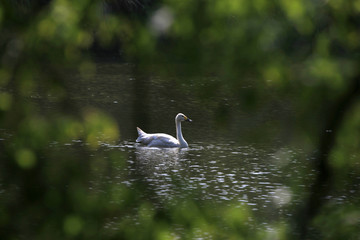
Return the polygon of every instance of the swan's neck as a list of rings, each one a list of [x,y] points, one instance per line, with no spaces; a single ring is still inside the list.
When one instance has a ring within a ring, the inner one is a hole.
[[[188,146],[188,145],[184,138],[183,137],[181,127],[181,123],[180,121],[176,121],[175,119],[176,127],[176,133],[178,141],[179,141],[180,147],[187,148]]]

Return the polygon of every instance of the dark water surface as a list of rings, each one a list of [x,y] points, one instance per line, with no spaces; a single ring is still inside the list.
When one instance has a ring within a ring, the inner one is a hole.
[[[133,142],[125,142],[115,146],[103,145],[109,151],[123,151],[127,153],[127,165],[126,169],[119,168],[112,178],[106,180],[111,184],[115,183],[125,185],[130,188],[137,182],[144,182],[149,191],[144,194],[159,206],[168,201],[191,198],[197,200],[209,201],[215,204],[224,205],[247,205],[253,211],[255,216],[259,216],[264,224],[279,220],[292,213],[283,211],[288,205],[296,203],[299,199],[298,193],[293,192],[292,187],[296,184],[297,191],[306,192],[304,173],[307,172],[307,180],[311,179],[312,172],[309,168],[309,160],[301,158],[302,152],[284,148],[278,150],[262,148],[250,145],[239,145],[233,142],[212,144],[200,142],[194,144],[188,149],[166,149],[150,148],[139,146]]]
[[[183,84],[175,78],[167,79],[154,75],[147,78],[134,72],[134,66],[126,63],[98,62],[94,74],[71,76],[70,97],[78,108],[97,107],[117,120],[120,132],[120,140],[114,144],[100,143],[101,147],[87,156],[97,160],[92,169],[94,178],[89,183],[90,189],[96,194],[103,194],[109,189],[135,189],[139,184],[143,186],[143,191],[138,194],[160,208],[167,203],[189,198],[217,205],[248,206],[257,222],[270,227],[272,223],[285,220],[292,215],[291,207],[300,203],[316,173],[311,169],[312,149],[291,146],[293,114],[286,101],[282,102],[274,97],[262,102],[256,111],[245,111],[240,104],[223,95],[212,97],[202,102],[192,89],[196,83]],[[175,135],[174,117],[178,112],[182,112],[192,119],[193,123],[183,123],[183,134],[189,145],[189,149],[163,149],[143,147],[135,143],[137,126],[150,133],[159,132]],[[68,144],[52,143],[50,147],[61,151],[83,143],[75,139]],[[359,185],[352,185],[346,196],[332,197],[340,204],[357,191]],[[116,232],[119,216],[110,219],[105,228]],[[115,162],[108,157],[101,157],[110,155],[120,156]],[[121,196],[118,202],[108,204],[121,204]],[[49,102],[47,108],[54,108]]]
[[[268,102],[263,102],[256,111],[242,111],[241,105],[223,96],[216,96],[205,102],[193,95],[192,83],[185,85],[175,79],[165,79],[158,76],[145,77],[133,72],[134,67],[130,64],[98,63],[96,74],[88,76],[78,76],[71,90],[72,99],[80,108],[90,106],[99,108],[111,115],[118,123],[121,136],[119,142],[114,144],[103,144],[98,152],[123,153],[124,159],[114,166],[110,174],[94,168],[97,177],[91,183],[94,191],[101,193],[103,186],[112,185],[132,189],[139,184],[145,186],[142,197],[154,203],[158,207],[175,200],[188,198],[220,205],[247,205],[257,218],[265,225],[285,218],[292,214],[287,210],[289,206],[295,204],[302,199],[298,194],[307,190],[306,186],[314,174],[310,168],[310,158],[305,150],[288,146],[290,121],[293,115],[286,104],[282,104],[275,98]],[[174,117],[178,112],[182,112],[192,119],[193,123],[183,123],[183,134],[189,145],[189,149],[163,149],[142,147],[134,142],[137,136],[136,127],[140,127],[147,132],[162,132],[175,135]],[[219,115],[224,108],[232,113],[222,119]],[[107,227],[116,230],[116,219],[112,219]]]
[[[245,205],[250,208],[257,222],[269,226],[274,222],[284,221],[293,214],[291,206],[297,206],[303,199],[316,174],[311,167],[313,149],[290,145],[291,139],[296,138],[292,132],[294,115],[287,101],[282,101],[270,94],[252,111],[245,111],[239,103],[221,94],[209,98],[205,101],[200,101],[193,91],[196,81],[185,84],[175,78],[165,78],[155,75],[146,77],[135,72],[133,65],[104,62],[97,62],[97,73],[87,76],[78,76],[72,88],[71,97],[79,107],[95,106],[110,114],[118,123],[121,136],[118,143],[103,145],[97,152],[122,153],[123,159],[111,169],[111,174],[93,168],[98,174],[92,183],[95,192],[102,192],[102,186],[119,186],[132,189],[139,184],[145,187],[141,197],[153,202],[155,206],[160,207],[171,201],[188,198],[220,205]],[[142,147],[134,142],[137,136],[136,127],[140,127],[148,133],[161,132],[175,135],[174,117],[178,112],[182,112],[192,119],[193,123],[183,123],[183,134],[189,145],[189,149],[163,149]],[[355,192],[347,192],[331,197],[340,204]],[[108,228],[117,231],[116,218],[109,220]],[[353,185],[350,191],[355,191],[358,185]]]

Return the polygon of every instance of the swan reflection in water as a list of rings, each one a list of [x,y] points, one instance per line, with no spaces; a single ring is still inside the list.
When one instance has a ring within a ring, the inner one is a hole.
[[[152,148],[135,144],[135,154],[137,162],[140,165],[146,166],[149,168],[163,169],[164,170],[178,166],[180,162],[185,160],[187,155],[188,149],[180,148]]]
[[[184,170],[188,153],[188,149],[172,148],[152,148],[140,146],[136,146],[135,154],[136,164],[136,171],[141,174],[141,179],[146,182],[148,187],[158,196],[157,200],[158,202],[167,201],[172,199],[181,197],[181,188],[179,188],[178,183],[182,178],[181,176]]]

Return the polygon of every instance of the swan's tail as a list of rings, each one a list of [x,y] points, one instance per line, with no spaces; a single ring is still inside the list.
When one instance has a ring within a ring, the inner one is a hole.
[[[145,132],[138,127],[137,126],[138,138],[137,137],[136,142],[140,143],[141,141],[142,143],[143,137],[147,134]]]

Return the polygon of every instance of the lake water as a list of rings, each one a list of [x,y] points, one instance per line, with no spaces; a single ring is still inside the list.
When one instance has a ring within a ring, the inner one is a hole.
[[[246,206],[251,210],[256,221],[266,227],[277,221],[285,221],[293,214],[292,207],[300,203],[316,173],[311,167],[313,149],[291,145],[294,113],[285,101],[281,101],[274,96],[264,99],[256,110],[245,111],[239,103],[220,94],[203,101],[192,89],[197,82],[184,84],[174,78],[164,78],[155,74],[147,77],[136,73],[132,64],[101,61],[96,63],[96,71],[92,74],[72,76],[70,80],[69,94],[72,101],[78,108],[97,107],[114,118],[119,126],[120,139],[112,144],[104,143],[87,157],[93,159],[95,163],[92,168],[94,178],[90,180],[89,187],[95,194],[105,194],[108,188],[118,188],[136,190],[140,184],[143,190],[138,193],[141,198],[152,202],[154,206],[160,208],[168,202],[175,202],[182,199],[191,199],[216,205],[232,205]],[[183,134],[189,145],[189,149],[170,149],[148,148],[135,143],[137,126],[150,133],[159,132],[175,135],[174,117],[179,111],[185,114],[194,121],[183,123]],[[354,183],[345,192],[329,197],[340,204],[358,194],[358,183]],[[51,143],[51,148],[63,151],[85,144],[75,139],[67,144]],[[109,217],[105,228],[115,232],[118,227],[117,222],[121,216]],[[44,108],[55,110],[51,102],[44,103]],[[110,201],[109,204],[119,204]]]
[[[189,199],[199,200],[221,205],[231,205],[236,204],[249,206],[255,216],[260,219],[263,224],[267,224],[278,221],[292,214],[286,210],[289,205],[296,203],[299,199],[298,193],[293,192],[292,187],[296,184],[297,191],[306,191],[303,172],[308,172],[307,180],[311,179],[312,174],[309,168],[309,160],[302,158],[303,152],[284,148],[278,149],[268,148],[264,146],[240,145],[234,142],[210,143],[198,142],[192,143],[189,149],[167,149],[149,148],[137,145],[132,141],[125,141],[117,145],[103,145],[103,151],[120,151],[126,153],[127,159],[126,168],[119,167],[111,177],[102,176],[110,184],[126,185],[129,189],[139,182],[146,186],[146,191],[142,193],[159,208],[168,201],[176,199]]]
[[[124,159],[113,165],[111,173],[93,168],[99,174],[92,182],[95,191],[102,192],[101,186],[108,185],[120,186],[132,189],[141,184],[144,188],[141,197],[150,201],[157,207],[174,200],[188,198],[220,205],[245,205],[249,207],[257,221],[266,226],[272,223],[286,219],[293,214],[290,206],[296,206],[301,202],[316,173],[311,167],[313,149],[291,145],[294,114],[286,101],[282,101],[270,93],[258,106],[255,111],[244,111],[242,105],[221,95],[211,97],[204,101],[199,100],[192,89],[197,82],[188,81],[186,85],[174,78],[166,78],[155,75],[145,77],[135,72],[133,65],[125,63],[97,62],[96,73],[84,77],[78,76],[71,90],[71,97],[79,107],[93,106],[101,109],[112,116],[118,123],[121,136],[117,144],[103,144],[97,153],[122,153]],[[150,133],[161,132],[175,135],[174,117],[179,111],[185,114],[194,121],[183,123],[183,134],[189,145],[189,149],[169,149],[147,148],[135,143],[137,126]],[[337,196],[328,197],[340,204],[355,195],[357,183]],[[109,220],[108,228],[117,231],[116,218]],[[229,115],[221,119],[221,113],[231,111]]]
[[[306,185],[314,174],[310,168],[311,161],[308,153],[301,149],[288,146],[288,129],[292,127],[290,122],[283,124],[292,117],[292,113],[285,104],[281,104],[274,96],[271,102],[263,102],[257,111],[242,111],[241,105],[221,96],[213,97],[204,103],[191,93],[192,84],[183,84],[175,79],[168,79],[157,76],[143,77],[133,72],[134,65],[123,63],[102,62],[97,64],[97,73],[86,76],[77,76],[71,89],[71,97],[80,108],[90,106],[99,108],[112,116],[118,123],[121,136],[119,142],[114,144],[103,144],[97,151],[101,157],[102,152],[122,153],[125,161],[113,166],[111,172],[99,170],[96,178],[92,181],[93,189],[101,193],[101,186],[108,185],[121,186],[130,189],[135,188],[139,184],[145,186],[142,197],[154,203],[158,207],[169,201],[188,198],[220,205],[231,205],[236,204],[248,206],[260,223],[267,224],[278,221],[292,214],[286,209],[301,199],[297,193],[307,191]],[[178,112],[182,112],[192,119],[191,123],[183,123],[183,134],[189,145],[189,149],[169,149],[147,148],[135,143],[137,125],[147,132],[162,132],[175,135],[174,117]],[[218,120],[219,102],[224,106],[231,112],[227,118]],[[116,230],[116,218],[110,219],[107,227]]]

